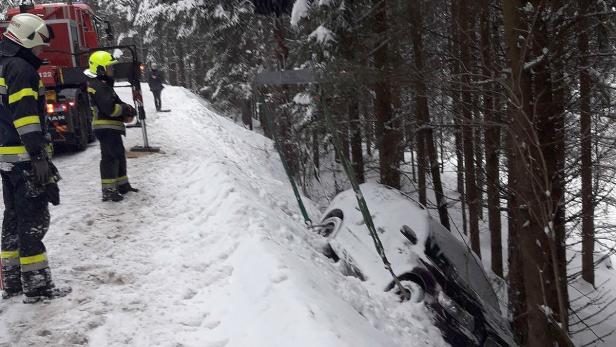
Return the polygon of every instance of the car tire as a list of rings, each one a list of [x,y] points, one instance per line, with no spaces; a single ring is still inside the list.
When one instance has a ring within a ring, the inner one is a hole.
[[[421,284],[415,281],[411,280],[402,280],[401,283],[403,287],[410,291],[410,299],[406,301],[409,301],[415,303],[423,302],[425,298],[425,290]],[[396,289],[396,294],[400,296],[402,302],[404,300],[399,289]]]
[[[326,218],[321,222],[319,227],[315,228],[315,232],[322,236],[326,238],[330,237],[333,234],[339,229],[342,223],[342,219],[336,216],[332,216]]]
[[[431,292],[429,288],[426,288],[426,284],[421,276],[413,272],[409,272],[398,276],[398,279],[401,283],[403,287],[410,291],[411,295],[410,299],[405,298],[402,294],[397,285],[395,281],[391,281],[384,291],[390,291],[394,290],[394,293],[399,297],[400,301],[423,302],[427,294],[429,295]]]

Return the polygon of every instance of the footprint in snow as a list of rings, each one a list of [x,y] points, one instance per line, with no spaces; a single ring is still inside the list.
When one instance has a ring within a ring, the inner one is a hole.
[[[87,327],[89,330],[93,330],[105,324],[105,318],[101,316],[98,316],[98,317],[92,320],[91,320],[87,323]]]
[[[223,339],[225,340],[216,341],[208,343],[207,347],[223,347],[227,345],[229,341],[229,339]]]
[[[185,300],[189,300],[193,298],[197,293],[198,292],[190,288],[189,287],[183,295],[182,298]]]
[[[221,323],[221,322],[217,320],[215,321],[206,322],[202,325],[205,327],[209,329],[214,329],[218,327]]]
[[[277,284],[287,280],[288,279],[288,275],[286,273],[282,272],[278,272],[278,273],[272,275],[270,279],[271,279],[272,283],[273,283]]]
[[[197,327],[201,326],[203,321],[204,317],[183,317],[185,318],[181,319],[179,323],[182,325],[190,327]]]
[[[36,334],[38,336],[44,337],[53,335],[52,334],[52,332],[46,329],[42,329],[44,330],[37,331]]]
[[[209,286],[217,283],[220,281],[228,279],[232,274],[234,270],[235,269],[231,266],[224,266],[218,269],[215,269],[204,278],[204,284],[205,286]]]
[[[112,271],[104,271],[97,274],[92,274],[93,280],[101,284],[105,284],[122,285],[133,283],[133,279],[129,277],[131,276],[125,275],[121,275],[116,273]]]

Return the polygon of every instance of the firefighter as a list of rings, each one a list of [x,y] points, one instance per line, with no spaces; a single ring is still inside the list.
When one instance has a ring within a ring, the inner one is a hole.
[[[44,120],[44,89],[37,71],[42,62],[38,56],[53,37],[53,32],[40,17],[28,13],[14,15],[0,43],[0,170],[5,208],[2,229],[1,247],[3,300],[25,293],[24,303],[33,303],[42,300],[65,296],[71,291],[70,287],[55,287],[52,280],[45,247],[42,241],[49,227],[50,218],[48,203],[59,204],[59,192],[56,182],[60,179],[56,169],[50,160],[51,149]]]
[[[123,200],[123,195],[129,192],[138,192],[139,190],[131,186],[128,179],[126,157],[122,137],[126,134],[124,122],[130,122],[137,113],[134,108],[120,100],[114,90],[113,65],[118,63],[111,54],[105,51],[96,51],[89,57],[89,68],[83,72],[88,78],[88,92],[94,114],[93,126],[95,134],[100,143],[101,154],[100,169],[102,188],[102,200],[117,202]]]
[[[161,93],[164,87],[163,85],[164,77],[161,71],[159,71],[157,63],[151,63],[151,70],[148,76],[148,83],[150,90],[153,94],[155,102],[155,106],[157,111],[162,111],[161,98]]]

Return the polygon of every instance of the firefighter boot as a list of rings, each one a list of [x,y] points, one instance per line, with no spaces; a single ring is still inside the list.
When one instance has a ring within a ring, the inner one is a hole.
[[[123,195],[128,193],[129,192],[139,192],[139,189],[137,189],[133,187],[128,183],[127,183],[120,185],[118,188],[119,193]]]
[[[102,201],[108,201],[110,200],[114,202],[118,202],[123,200],[124,198],[116,189],[112,188],[104,188],[102,192]]]
[[[28,293],[22,302],[26,304],[31,304],[39,302],[45,300],[51,300],[64,297],[72,292],[72,288],[68,286],[64,287],[57,287],[41,288],[32,293]]]

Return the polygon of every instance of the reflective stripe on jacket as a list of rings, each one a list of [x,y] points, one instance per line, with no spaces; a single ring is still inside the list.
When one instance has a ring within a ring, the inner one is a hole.
[[[94,117],[92,125],[94,130],[108,129],[120,132],[125,135],[125,126],[121,117],[124,115],[127,106],[117,95],[113,89],[112,83],[99,78],[89,78],[87,91],[91,101]]]
[[[0,162],[13,163],[28,161],[32,158],[31,157],[27,150],[25,146],[0,146]],[[44,148],[48,157],[51,157],[53,154],[53,146],[50,144],[46,144]]]

